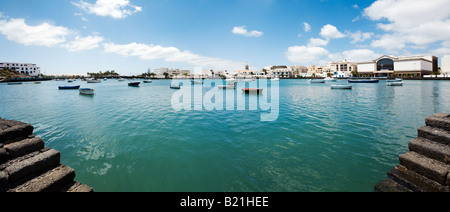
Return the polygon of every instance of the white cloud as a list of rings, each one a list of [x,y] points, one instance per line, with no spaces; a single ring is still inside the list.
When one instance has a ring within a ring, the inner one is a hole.
[[[325,40],[318,38],[311,38],[309,41],[309,42],[308,46],[310,47],[325,46],[329,43],[329,40]]]
[[[325,49],[321,47],[301,46],[292,46],[290,47],[289,47],[287,52],[285,52],[285,56],[287,57],[289,61],[293,63],[297,63],[307,65],[312,65],[317,63],[320,59],[320,58],[329,54],[328,50]]]
[[[178,62],[187,63],[195,66],[210,67],[217,69],[237,69],[243,67],[243,63],[240,63],[228,60],[216,58],[207,57],[195,54],[188,51],[181,51],[175,47],[165,47],[158,45],[149,45],[145,44],[133,43],[122,45],[111,43],[105,43],[104,46],[105,52],[111,53],[115,53],[126,57],[133,56],[138,57],[143,60],[156,60],[161,59],[167,62]]]
[[[43,23],[39,25],[35,26],[31,26],[25,23],[25,19],[11,19],[9,20],[0,20],[0,33],[6,36],[7,39],[15,42],[29,46],[30,45],[45,46],[50,47],[59,44],[66,42],[66,38],[64,38],[72,32],[66,27],[57,26],[47,23]]]
[[[309,32],[311,29],[310,23],[309,25],[307,22],[305,22],[303,23],[304,27],[304,31],[307,32]]]
[[[335,26],[328,24],[321,29],[320,35],[325,38],[329,40],[330,39],[336,39],[343,38],[346,36],[338,30]]]
[[[71,52],[78,52],[84,50],[90,50],[99,47],[99,43],[101,43],[104,39],[103,37],[95,35],[89,35],[91,36],[84,37],[76,36],[75,40],[70,42],[66,44],[60,45],[63,47],[67,49]]]
[[[441,43],[450,40],[450,10],[446,9],[450,3],[449,0],[435,0],[431,1],[425,0],[377,0],[370,6],[364,10],[364,15],[374,21],[380,21],[377,26],[380,29],[387,32],[379,36],[379,39],[373,41],[371,46],[383,48],[387,50],[401,50],[407,47],[418,49],[425,49],[435,43]]]
[[[239,35],[243,35],[247,37],[259,37],[263,35],[265,33],[258,31],[254,30],[249,32],[246,28],[246,26],[238,26],[233,28],[232,33]]]
[[[115,19],[122,19],[128,16],[138,12],[142,12],[142,7],[131,5],[129,0],[97,0],[95,4],[92,4],[81,0],[77,3],[72,1],[72,4],[82,9],[87,13],[105,17],[109,16]]]
[[[354,4],[352,7],[355,9],[359,9],[359,8],[358,4]]]
[[[369,32],[365,32],[365,33],[358,30],[359,31],[353,32],[347,32],[347,34],[351,39],[352,37],[352,42],[350,43],[354,44],[360,42],[362,42],[371,38],[374,34],[375,33]]]
[[[369,49],[353,49],[355,50],[350,50],[339,53],[332,54],[328,55],[328,58],[333,61],[340,61],[344,59],[351,62],[366,62],[371,61],[383,55],[376,53],[373,51]]]

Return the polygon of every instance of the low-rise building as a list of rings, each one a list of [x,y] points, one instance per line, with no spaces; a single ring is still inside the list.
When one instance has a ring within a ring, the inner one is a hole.
[[[445,55],[447,56],[442,57],[441,62],[441,74],[447,77],[450,76],[450,55]]]
[[[359,74],[364,76],[373,77],[389,77],[393,76],[402,77],[421,77],[425,75],[430,75],[433,71],[438,72],[438,58],[434,56],[407,56],[409,57],[402,56],[398,57],[394,56],[389,56],[385,55],[381,57],[369,62],[358,63],[357,68]]]
[[[4,69],[5,68],[11,70],[19,72],[17,73],[28,75],[32,77],[36,77],[40,76],[40,66],[39,68],[36,64],[28,63],[23,63],[7,62],[4,62],[0,63],[0,69]]]
[[[349,62],[348,61],[344,59],[343,61],[335,62],[331,62],[329,65],[330,69],[331,67],[332,76],[336,78],[348,78],[352,76],[352,72],[354,72],[357,70],[357,66],[359,66],[355,63]]]

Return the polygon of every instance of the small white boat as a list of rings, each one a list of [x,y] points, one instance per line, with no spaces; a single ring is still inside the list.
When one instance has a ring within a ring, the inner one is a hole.
[[[398,82],[403,82],[403,79],[399,78],[398,78],[394,80],[386,80],[387,83]]]
[[[323,80],[333,82],[337,81],[336,78],[335,78],[328,77]]]
[[[231,84],[229,85],[219,85],[218,88],[221,89],[235,89],[236,88],[235,84]]]
[[[331,89],[351,89],[354,87],[351,85],[331,85]]]
[[[309,83],[323,83],[327,82],[323,79],[313,79],[309,80]]]
[[[387,86],[403,86],[403,82],[387,82]]]
[[[271,79],[271,81],[280,81],[280,79],[278,77],[276,78]]]
[[[101,83],[101,81],[96,79],[89,79],[85,81],[87,81],[87,83]]]
[[[126,81],[122,78],[119,78],[118,81],[121,82]]]
[[[79,90],[80,94],[87,95],[93,95],[95,94],[95,90],[94,89],[86,88],[82,88],[80,89]]]
[[[253,79],[246,79],[242,80],[242,82],[252,82],[256,80]]]
[[[192,82],[192,84],[203,84],[203,81],[201,80],[194,80],[190,82]]]

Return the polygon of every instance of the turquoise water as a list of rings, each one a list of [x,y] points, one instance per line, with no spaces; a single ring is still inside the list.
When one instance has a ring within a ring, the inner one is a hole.
[[[44,82],[39,85],[28,83],[17,86],[0,84],[0,117],[27,122],[35,126],[35,134],[42,137],[48,146],[62,152],[61,162],[75,169],[77,175],[76,180],[89,185],[96,191],[224,191],[228,192],[253,191],[373,191],[374,185],[385,177],[388,170],[398,164],[398,156],[407,151],[407,143],[417,135],[416,129],[424,124],[424,119],[431,114],[450,111],[450,81],[405,81],[404,87],[387,87],[383,81],[378,84],[355,84],[353,90],[331,90],[329,85],[309,85],[306,80],[281,80],[280,85],[280,107],[279,118],[273,122],[260,122],[261,111],[174,111],[171,106],[171,97],[177,91],[169,89],[170,81],[155,81],[151,84],[141,84],[140,88],[128,87],[126,83],[109,80],[100,84],[88,84],[78,81],[73,84],[96,89],[96,95],[92,97],[79,95],[77,90],[59,91],[56,86],[69,84],[65,82]]]

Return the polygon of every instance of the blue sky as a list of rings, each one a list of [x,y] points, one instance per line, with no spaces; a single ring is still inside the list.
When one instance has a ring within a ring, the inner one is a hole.
[[[0,52],[0,61],[9,62],[30,62],[38,64],[44,74],[84,74],[91,72],[114,70],[122,74],[142,74],[149,68],[153,69],[163,67],[186,69],[192,70],[196,67],[233,71],[242,69],[247,61],[253,70],[273,65],[319,65],[334,61],[345,59],[354,62],[361,62],[371,60],[383,55],[414,55],[431,54],[440,57],[450,53],[450,10],[446,9],[450,4],[450,0],[70,0],[1,0],[0,5],[0,45],[3,51]]]

